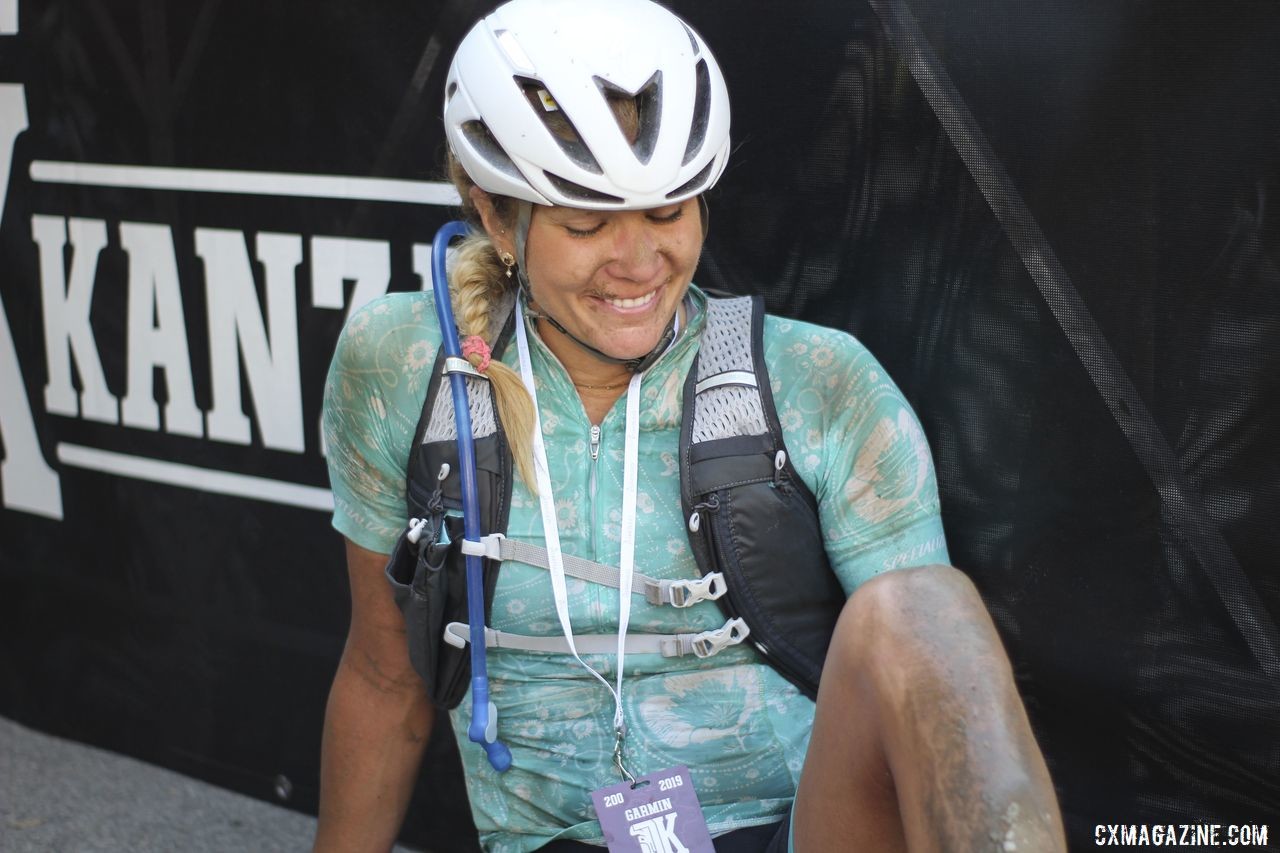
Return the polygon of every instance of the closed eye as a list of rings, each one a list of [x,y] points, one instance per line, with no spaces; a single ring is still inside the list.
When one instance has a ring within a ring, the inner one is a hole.
[[[681,202],[669,208],[660,208],[646,211],[645,215],[648,220],[657,224],[671,224],[683,219],[685,204]],[[588,238],[600,233],[608,222],[608,219],[602,219],[595,224],[586,228],[573,226],[567,223],[560,223],[569,236],[576,238]]]
[[[647,215],[650,220],[657,223],[673,223],[678,221],[683,218],[685,205],[682,203],[676,206],[671,212],[667,213],[660,211],[650,211]]]
[[[575,228],[566,224],[563,226],[568,234],[572,237],[579,238],[586,238],[594,235],[600,232],[603,228],[605,223],[602,221],[590,228],[586,229]]]

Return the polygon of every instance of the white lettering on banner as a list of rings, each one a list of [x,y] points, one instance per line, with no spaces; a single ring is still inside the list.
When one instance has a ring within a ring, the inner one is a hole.
[[[58,519],[62,519],[62,500],[58,476],[44,460],[7,316],[0,300],[0,438],[6,456],[0,464],[0,485],[4,507]],[[24,87],[20,85],[0,84],[0,183],[0,212],[4,211],[15,140],[28,126]],[[5,31],[16,32],[16,20],[12,30]],[[12,15],[16,18],[16,3]]]
[[[678,813],[672,813],[649,819],[631,826],[629,830],[630,834],[638,840],[642,853],[689,853],[687,849],[674,832],[674,824]]]
[[[32,235],[38,247],[48,383],[44,388],[45,409],[51,413],[109,423],[119,423],[119,400],[108,390],[90,321],[90,311],[99,256],[107,244],[106,224],[100,220],[56,217],[36,214],[31,219]],[[73,388],[71,362],[74,358],[82,389],[78,399]],[[72,248],[70,277],[65,272],[64,254],[69,233]]]
[[[114,225],[100,219],[34,214],[29,222],[38,257],[46,365],[45,408],[50,414],[244,445],[251,443],[255,423],[264,447],[294,453],[305,452],[297,306],[297,270],[309,248],[313,306],[352,311],[387,291],[391,276],[391,244],[386,241],[329,236],[259,233],[251,260],[245,231],[197,227],[193,233],[196,254],[204,264],[210,359],[211,408],[206,414],[197,407],[176,247],[171,227],[163,223],[119,222],[119,243],[127,258],[126,337],[123,400],[110,391],[91,321],[99,260]],[[456,206],[458,194],[446,183],[343,176],[60,162],[33,160],[28,171],[35,182],[182,192],[203,192]],[[44,460],[8,320],[0,303],[0,494],[5,508],[62,518],[59,476]],[[324,489],[68,444],[57,444],[57,459],[65,466],[317,510],[332,509],[332,495]],[[5,170],[11,168],[13,141],[28,125],[22,86],[0,84],[0,152]],[[431,287],[429,245],[413,244],[412,268],[426,290]],[[154,380],[163,371],[162,418]],[[0,0],[0,27],[10,7]],[[252,399],[252,412],[242,400],[246,386]],[[255,280],[253,259],[261,264],[261,280]],[[0,193],[0,208],[8,183],[6,171]]]
[[[356,310],[386,292],[390,281],[390,245],[383,241],[329,237],[312,237],[311,244],[312,291],[313,304],[317,307],[340,309],[347,303],[344,297],[344,283],[349,280],[355,281],[355,287],[348,305],[347,318]]]
[[[341,309],[346,303],[344,297],[345,283],[352,279],[355,283],[345,317],[349,318],[354,311],[386,292],[390,282],[390,246],[386,242],[361,239],[329,237],[313,237],[311,241],[312,301],[315,307]],[[327,456],[322,425],[317,424],[320,456]]]
[[[17,34],[19,30],[18,11],[18,0],[0,0],[0,35],[10,35]]]
[[[212,439],[247,445],[251,437],[249,418],[244,414],[241,397],[240,354],[243,358],[264,447],[299,453],[305,451],[299,361],[295,273],[302,260],[302,241],[299,235],[260,233],[256,241],[257,256],[265,269],[265,295],[268,331],[264,327],[243,232],[199,227],[195,232],[195,252],[204,260],[213,394],[213,405],[207,416],[208,436]]]
[[[170,433],[199,437],[203,434],[202,413],[195,403],[185,322],[171,231],[166,225],[122,222],[120,226],[121,246],[129,256],[127,327],[127,391],[121,408],[124,425],[156,431],[160,425],[153,384],[154,369],[159,368],[164,371],[168,400],[165,407],[165,430]]]

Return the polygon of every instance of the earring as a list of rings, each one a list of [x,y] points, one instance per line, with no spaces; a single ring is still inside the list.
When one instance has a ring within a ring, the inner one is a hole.
[[[499,258],[500,260],[506,268],[505,273],[507,278],[511,279],[513,274],[512,271],[515,265],[515,258],[511,253],[504,251],[499,251]]]

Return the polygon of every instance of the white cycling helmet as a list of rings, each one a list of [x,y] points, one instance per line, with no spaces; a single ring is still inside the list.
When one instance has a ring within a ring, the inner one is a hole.
[[[452,152],[475,183],[484,191],[539,204],[608,210],[630,210],[660,207],[700,194],[716,183],[728,159],[730,114],[726,87],[719,66],[699,35],[667,9],[648,0],[511,0],[477,23],[458,47],[447,78],[444,113],[446,133]],[[609,104],[609,94],[636,97],[640,126],[634,142],[629,141]],[[558,113],[562,120],[556,133],[547,124]]]

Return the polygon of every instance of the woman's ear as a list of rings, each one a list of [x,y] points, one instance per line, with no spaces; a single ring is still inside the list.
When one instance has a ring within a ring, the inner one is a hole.
[[[514,253],[514,238],[499,215],[490,195],[477,186],[472,186],[469,191],[470,198],[480,216],[484,228],[490,240],[500,252]]]

